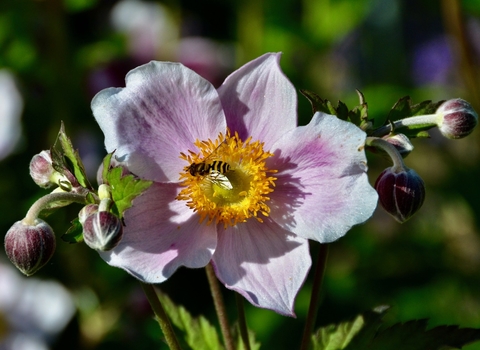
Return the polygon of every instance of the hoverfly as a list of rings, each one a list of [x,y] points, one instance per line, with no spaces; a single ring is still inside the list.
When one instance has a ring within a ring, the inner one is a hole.
[[[222,142],[216,149],[201,162],[197,163],[193,163],[185,169],[193,176],[206,176],[208,180],[224,189],[230,190],[233,189],[232,185],[226,175],[231,169],[230,165],[226,162],[220,160],[216,160],[216,155],[221,147],[225,142]]]

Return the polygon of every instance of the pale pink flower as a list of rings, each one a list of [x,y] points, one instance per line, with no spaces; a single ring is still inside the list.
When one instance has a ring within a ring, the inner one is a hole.
[[[341,238],[353,225],[363,222],[370,217],[376,206],[377,194],[368,183],[364,150],[365,133],[352,124],[323,113],[316,113],[308,125],[298,127],[296,114],[297,102],[295,89],[282,72],[279,65],[280,54],[265,54],[233,72],[217,90],[209,82],[181,64],[164,62],[150,62],[131,71],[126,78],[126,88],[112,88],[101,91],[92,101],[93,112],[105,136],[107,152],[115,151],[116,159],[133,174],[154,181],[153,185],[133,202],[133,207],[126,211],[124,237],[117,247],[100,255],[110,264],[122,268],[144,282],[159,283],[170,277],[178,267],[200,268],[212,261],[217,276],[227,287],[240,293],[253,304],[286,315],[293,315],[294,300],[311,266],[308,238],[325,243]],[[189,172],[191,163],[211,165],[214,159],[230,167],[202,175],[198,171]]]

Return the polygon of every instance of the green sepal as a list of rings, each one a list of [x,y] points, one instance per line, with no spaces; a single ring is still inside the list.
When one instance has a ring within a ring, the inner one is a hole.
[[[113,201],[112,212],[122,220],[124,212],[132,206],[132,201],[150,187],[153,181],[144,180],[136,177],[131,174],[123,176],[123,167],[115,167],[108,170],[105,176],[107,181],[105,182],[110,186],[112,193],[112,199]]]
[[[64,175],[67,170],[72,173],[75,177],[80,185],[91,190],[93,189],[89,182],[82,162],[77,151],[74,149],[72,144],[65,132],[63,121],[61,123],[61,127],[54,145],[51,150],[52,161],[52,165],[55,170]]]
[[[76,218],[70,223],[72,224],[70,228],[61,237],[61,239],[65,242],[72,244],[78,243],[83,241],[83,229],[81,224],[80,223],[78,218]]]
[[[171,299],[165,294],[157,291],[158,298],[161,302],[164,309],[172,323],[181,333],[180,337],[184,342],[182,348],[192,349],[217,350],[223,350],[224,348],[222,344],[217,330],[207,319],[202,316],[195,318],[182,306],[175,305]]]

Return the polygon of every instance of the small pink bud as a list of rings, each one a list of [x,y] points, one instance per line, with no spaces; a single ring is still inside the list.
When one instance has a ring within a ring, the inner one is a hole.
[[[478,115],[470,104],[465,100],[457,98],[458,99],[452,99],[445,102],[437,109],[436,114],[443,117],[438,124],[441,132],[445,137],[452,139],[457,139],[462,138],[470,134],[478,123]]]
[[[425,186],[423,181],[413,169],[406,169],[398,173],[394,172],[392,168],[387,168],[379,176],[375,184],[375,188],[379,195],[379,200],[384,209],[395,218],[398,222],[402,223],[406,221],[418,211],[424,202],[425,194]]]
[[[403,159],[413,151],[414,147],[410,140],[406,135],[402,134],[396,134],[394,135],[388,135],[383,137],[384,141],[385,140],[394,146],[402,157]]]
[[[91,248],[96,250],[105,251],[113,249],[121,240],[123,233],[123,227],[119,218],[113,214],[107,211],[99,211],[88,216],[83,223],[83,235],[85,243]]]
[[[79,214],[78,215],[79,221],[83,226],[83,224],[87,218],[89,216],[97,212],[99,207],[97,204],[88,204],[80,210]]]
[[[30,174],[35,183],[41,187],[46,188],[50,187],[54,185],[51,181],[52,176],[56,172],[52,166],[52,160],[51,155],[49,150],[45,150],[37,154],[33,157],[30,163]]]
[[[56,245],[55,236],[51,227],[44,221],[40,219],[35,219],[35,225],[31,226],[26,224],[21,221],[16,222],[9,230],[5,237],[4,243],[7,256],[14,265],[23,273],[28,276],[32,275],[47,263],[54,253]]]

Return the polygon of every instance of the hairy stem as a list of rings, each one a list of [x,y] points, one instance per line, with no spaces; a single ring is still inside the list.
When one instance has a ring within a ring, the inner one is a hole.
[[[153,286],[153,285],[140,282],[143,290],[150,304],[166,340],[167,344],[171,350],[181,350],[181,348],[174,332],[173,328],[167,315],[163,307]]]
[[[234,350],[235,348],[233,338],[231,334],[230,327],[223,298],[221,291],[220,284],[219,284],[214,271],[213,267],[210,262],[205,268],[210,288],[214,303],[215,308],[224,340],[225,346],[227,350]]]
[[[423,126],[434,127],[438,125],[439,116],[435,114],[430,114],[428,115],[422,115],[410,117],[403,119],[398,120],[394,122],[381,127],[375,130],[372,134],[372,136],[381,137],[387,135],[394,130],[398,131],[405,127],[414,126],[418,126],[422,125]]]
[[[374,137],[367,137],[366,142],[367,146],[375,147],[381,149],[385,151],[393,161],[393,165],[392,170],[397,173],[405,170],[405,165],[402,157],[396,148],[391,144],[387,141],[383,139]]]
[[[315,272],[311,296],[309,309],[304,329],[300,350],[308,350],[310,343],[312,334],[318,311],[320,296],[320,292],[324,275],[328,253],[329,244],[320,244],[320,246],[317,258],[317,262],[315,268]]]
[[[239,294],[235,292],[237,309],[240,334],[244,345],[244,349],[246,350],[250,350],[250,345],[248,332],[248,328],[246,323],[246,319],[244,309],[243,297]]]
[[[45,209],[51,203],[64,201],[69,202],[73,202],[77,203],[86,204],[86,196],[84,195],[68,192],[53,192],[49,194],[44,196],[39,199],[31,206],[23,220],[24,223],[30,225],[34,225],[35,221],[38,217],[41,211]]]

